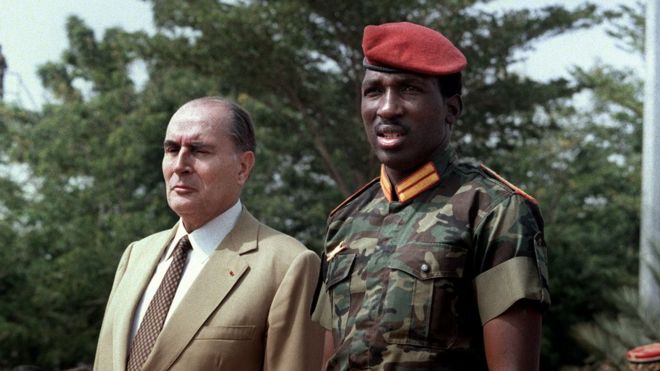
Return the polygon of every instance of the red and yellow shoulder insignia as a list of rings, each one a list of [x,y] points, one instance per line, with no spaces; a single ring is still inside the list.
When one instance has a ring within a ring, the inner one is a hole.
[[[340,209],[355,198],[370,186],[379,180],[379,177],[376,177],[358,189],[358,190],[348,197],[338,205],[330,212],[329,216],[333,215]]]
[[[517,194],[535,204],[538,204],[538,201],[533,197],[522,190],[504,178],[494,171],[483,164],[480,164],[480,167],[485,173],[499,181],[511,189]]]

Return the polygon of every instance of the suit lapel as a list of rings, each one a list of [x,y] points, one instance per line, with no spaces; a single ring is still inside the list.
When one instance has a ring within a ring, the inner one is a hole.
[[[241,255],[257,248],[259,222],[244,208],[235,226],[216,249],[166,324],[157,340],[153,350],[145,364],[144,370],[162,370],[169,369],[209,317],[221,304],[224,299],[234,287],[238,285],[241,278],[249,270],[249,266]]]
[[[147,240],[140,242],[132,247],[131,255],[126,272],[117,291],[117,297],[112,299],[115,304],[115,327],[113,333],[113,343],[119,345],[114,347],[114,370],[125,370],[130,333],[136,308],[150,280],[161,257],[174,236],[177,226],[175,225],[171,230],[160,233]]]

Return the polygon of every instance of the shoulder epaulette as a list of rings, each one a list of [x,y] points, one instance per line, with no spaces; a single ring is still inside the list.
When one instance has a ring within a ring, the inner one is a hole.
[[[336,212],[359,195],[365,190],[380,179],[380,177],[376,177],[367,183],[362,186],[355,192],[348,197],[338,205],[330,212],[329,217],[333,216]]]
[[[514,191],[514,193],[519,195],[533,203],[538,205],[538,201],[533,197],[522,190],[504,178],[494,171],[483,164],[480,164],[480,167],[486,174],[499,181]]]

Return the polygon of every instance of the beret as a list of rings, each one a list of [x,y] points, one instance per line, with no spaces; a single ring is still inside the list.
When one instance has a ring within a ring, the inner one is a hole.
[[[660,362],[660,343],[655,343],[637,347],[632,349],[627,352],[626,357],[629,362],[636,363],[643,363]]]
[[[407,22],[397,22],[378,25],[370,25],[365,27],[363,36],[362,45],[364,56],[363,65],[368,69],[391,73],[408,71],[428,75],[444,75],[451,74],[461,71],[467,64],[465,56],[453,45],[451,41],[440,33],[427,27]]]

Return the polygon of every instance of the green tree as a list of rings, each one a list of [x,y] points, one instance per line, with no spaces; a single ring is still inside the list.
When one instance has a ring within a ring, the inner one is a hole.
[[[561,130],[548,132],[543,139],[527,141],[524,151],[526,156],[517,158],[519,177],[526,179],[525,187],[532,190],[543,206],[549,252],[551,291],[553,303],[550,311],[544,318],[544,342],[542,363],[545,369],[554,370],[564,365],[580,365],[589,360],[589,350],[581,346],[571,334],[576,324],[593,322],[595,312],[613,316],[618,308],[610,302],[611,293],[619,286],[635,284],[638,264],[642,112],[642,82],[634,69],[619,69],[600,63],[589,69],[575,68],[572,74],[577,84],[585,89],[574,101],[579,103],[554,107],[539,119],[554,121]],[[631,48],[640,46],[628,42],[639,39],[629,34],[631,30],[642,33],[640,8],[622,7],[608,15],[613,22],[610,33]]]
[[[23,324],[28,319],[23,310],[23,306],[29,305],[30,295],[25,291],[29,277],[25,269],[30,263],[31,255],[28,249],[22,242],[22,227],[27,217],[25,212],[29,190],[24,186],[19,186],[17,177],[20,170],[18,164],[11,160],[8,152],[13,147],[19,145],[14,141],[13,130],[27,122],[31,122],[35,119],[34,115],[14,107],[9,107],[0,103],[0,168],[0,232],[0,243],[3,247],[0,251],[0,304],[0,344],[11,344],[17,349],[30,349],[28,329]],[[4,366],[11,350],[4,347],[0,351],[0,369]]]
[[[597,365],[604,364],[610,365],[621,370],[629,369],[625,356],[627,351],[638,346],[657,342],[660,338],[660,308],[651,307],[640,300],[638,288],[635,284],[615,290],[609,297],[610,303],[617,313],[598,312],[593,322],[576,325],[572,333],[585,348],[589,350],[591,354],[589,361]],[[656,282],[660,283],[660,266],[652,265],[650,267]],[[660,246],[655,246],[655,256],[660,258]]]
[[[601,188],[609,193],[604,199],[613,207],[602,207],[604,213],[599,218],[608,231],[601,231],[601,236],[610,241],[609,248],[599,253],[609,255],[608,259],[621,259],[619,263],[613,262],[601,268],[610,267],[609,275],[615,275],[614,279],[604,282],[610,289],[603,298],[602,307],[593,307],[594,320],[574,326],[572,333],[591,353],[590,361],[596,363],[608,363],[621,369],[626,369],[625,354],[629,348],[660,340],[660,309],[643,306],[639,299],[637,276],[638,250],[639,243],[641,171],[643,99],[643,84],[639,72],[631,69],[619,70],[605,65],[596,67],[589,71],[578,71],[579,80],[593,88],[595,99],[593,114],[600,119],[594,131],[604,155],[614,160],[617,166],[612,166],[607,176],[607,185]],[[614,38],[622,41],[621,47],[642,57],[644,51],[643,44],[645,28],[644,3],[638,2],[633,6],[622,6],[612,14],[615,23],[609,33]],[[650,266],[657,281],[660,282],[660,266]],[[655,249],[660,258],[660,245]],[[624,222],[626,217],[630,218],[629,223]]]
[[[76,16],[67,21],[69,46],[60,59],[40,68],[41,81],[57,101],[13,125],[2,115],[1,130],[7,130],[16,145],[8,148],[8,161],[27,164],[36,188],[31,195],[21,195],[10,181],[0,184],[9,194],[1,196],[6,215],[19,221],[19,229],[0,230],[6,250],[23,252],[4,263],[0,296],[0,368],[23,363],[35,363],[54,369],[91,361],[105,303],[119,254],[130,241],[169,226],[176,220],[165,204],[159,165],[162,154],[162,137],[169,117],[181,103],[198,96],[216,94],[232,97],[251,111],[256,121],[258,142],[257,166],[242,199],[266,223],[296,236],[318,251],[322,240],[325,216],[335,204],[377,173],[378,167],[364,140],[358,112],[361,65],[360,38],[364,25],[397,20],[417,21],[442,30],[464,50],[470,63],[465,75],[466,112],[455,134],[463,153],[481,159],[524,180],[544,173],[545,166],[511,162],[533,152],[533,146],[559,127],[553,115],[580,87],[565,80],[539,82],[511,71],[518,51],[529,49],[534,42],[598,22],[600,16],[594,5],[582,5],[570,11],[559,7],[492,13],[482,10],[483,1],[459,0],[441,3],[418,0],[397,1],[325,2],[296,0],[227,2],[158,0],[152,2],[157,31],[154,35],[111,28],[100,39]],[[128,72],[139,62],[144,65],[149,79],[138,88]],[[523,171],[526,164],[534,173]]]

